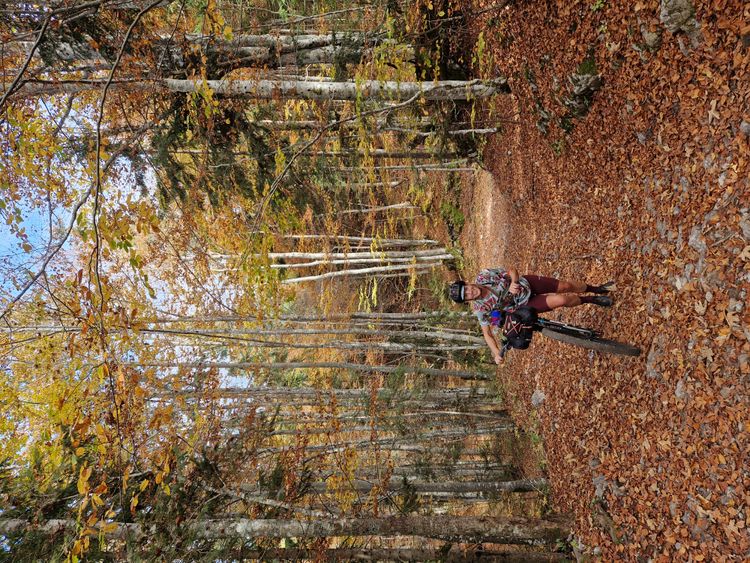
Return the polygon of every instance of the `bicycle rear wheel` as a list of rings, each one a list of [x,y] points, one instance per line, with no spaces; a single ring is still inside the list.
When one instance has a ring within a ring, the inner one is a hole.
[[[547,337],[558,341],[593,350],[609,354],[628,356],[639,356],[642,351],[638,348],[628,344],[606,339],[596,338],[585,338],[559,330],[560,331],[549,328],[542,329],[542,334]]]

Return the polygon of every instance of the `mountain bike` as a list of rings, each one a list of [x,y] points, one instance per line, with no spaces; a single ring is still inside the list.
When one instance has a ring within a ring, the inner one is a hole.
[[[580,327],[557,321],[537,317],[532,320],[524,328],[531,331],[528,335],[529,342],[533,332],[538,332],[547,337],[562,342],[608,354],[628,356],[638,356],[642,353],[638,347],[628,344],[608,339],[602,338],[601,333],[594,329]],[[511,339],[506,339],[500,351],[500,356],[504,357],[508,350],[515,347]],[[503,323],[503,334],[506,335],[509,329],[507,323]]]

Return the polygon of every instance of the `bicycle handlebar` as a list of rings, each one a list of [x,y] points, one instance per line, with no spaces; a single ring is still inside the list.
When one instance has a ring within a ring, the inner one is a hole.
[[[504,359],[505,354],[507,353],[510,348],[509,343],[506,341],[503,345],[500,350],[500,359]]]

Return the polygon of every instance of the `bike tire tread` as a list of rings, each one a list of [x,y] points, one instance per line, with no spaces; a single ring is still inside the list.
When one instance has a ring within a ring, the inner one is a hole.
[[[544,328],[541,333],[545,336],[558,341],[585,348],[609,354],[628,356],[634,357],[641,355],[641,350],[634,346],[624,343],[606,339],[596,338],[589,339],[563,332],[554,330],[550,328]]]

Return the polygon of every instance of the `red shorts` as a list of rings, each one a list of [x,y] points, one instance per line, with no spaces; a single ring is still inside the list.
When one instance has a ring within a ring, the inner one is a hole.
[[[527,304],[540,314],[552,310],[547,306],[545,294],[557,293],[559,285],[559,280],[555,278],[532,275],[524,275],[523,277],[527,280],[531,289],[531,295]]]

